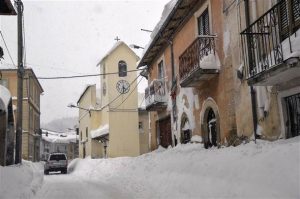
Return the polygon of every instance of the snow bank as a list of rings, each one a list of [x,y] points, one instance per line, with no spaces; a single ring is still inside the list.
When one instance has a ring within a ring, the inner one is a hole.
[[[5,87],[1,85],[0,86],[0,110],[6,111],[8,110],[6,110],[10,101],[11,97],[9,90]]]
[[[251,143],[237,147],[231,147],[219,149],[213,148],[209,150],[205,150],[201,144],[190,144],[182,145],[166,150],[159,150],[135,158],[93,159],[76,160],[75,172],[71,174],[75,177],[86,178],[94,181],[123,191],[125,196],[129,194],[132,198],[300,198],[300,193],[299,189],[300,185],[300,136],[292,139],[269,142],[257,140],[257,144]]]
[[[200,62],[200,67],[203,69],[213,69],[220,70],[220,67],[221,65],[217,54],[209,53],[211,54],[207,54],[209,55],[203,57]]]
[[[16,199],[20,198],[24,199],[31,198],[41,186],[43,181],[43,163],[34,163],[27,161],[23,160],[22,165],[16,165],[4,167],[0,166],[0,199]]]

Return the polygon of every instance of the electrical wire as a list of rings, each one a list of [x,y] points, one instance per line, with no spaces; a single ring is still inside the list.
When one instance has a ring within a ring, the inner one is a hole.
[[[122,94],[120,93],[117,97],[110,102],[108,104],[101,108],[101,110],[107,107],[119,98]],[[140,75],[139,75],[129,84],[131,85],[138,79]]]
[[[91,111],[101,111],[105,108],[109,106],[119,98],[122,94],[121,92],[119,95],[118,95],[111,101],[104,106],[98,109],[83,110],[86,111],[79,119],[79,121],[84,118],[87,114],[88,113]],[[129,84],[131,85],[141,76],[139,75]],[[136,84],[136,87],[134,89],[138,86]],[[139,83],[141,81],[140,79]]]
[[[81,75],[69,76],[65,76],[49,77],[37,77],[37,79],[47,80],[62,79],[80,78],[86,77],[90,77],[99,76],[106,75],[119,74],[119,72],[114,72],[110,73],[105,73],[93,74]],[[133,70],[129,70],[126,72],[134,72],[142,70],[140,69],[137,69]]]
[[[47,69],[58,70],[67,72],[72,73],[79,75],[84,75],[86,74],[74,71],[63,69],[65,68],[57,67],[49,66],[42,64],[28,63],[27,61],[26,65],[32,67],[44,68],[46,67]]]
[[[142,78],[141,78],[138,83],[137,83],[133,89],[126,97],[121,103],[121,105],[120,103],[117,107],[113,108],[116,109],[122,105],[130,96],[132,94],[139,84],[141,82]]]
[[[12,58],[11,54],[9,50],[6,42],[3,35],[2,31],[0,29],[0,33],[3,41],[8,53],[12,63],[16,68],[16,66]]]

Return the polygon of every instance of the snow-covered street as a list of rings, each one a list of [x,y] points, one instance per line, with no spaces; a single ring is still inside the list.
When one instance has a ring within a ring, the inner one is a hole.
[[[191,144],[179,145],[173,148],[165,149],[161,148],[148,154],[132,158],[128,157],[104,159],[75,159],[69,165],[69,174],[52,174],[43,176],[42,163],[33,163],[25,161],[22,166],[0,167],[0,199],[24,198],[29,199],[55,199],[116,198],[234,198],[300,198],[300,136],[290,139],[271,142],[258,140],[256,144],[252,142],[235,147],[214,148],[207,150],[200,144]],[[11,187],[18,187],[12,192]]]
[[[69,199],[98,198],[131,198],[130,195],[125,195],[116,187],[111,186],[100,181],[92,180],[87,178],[70,175],[60,175],[52,174],[44,177],[44,183],[43,185],[37,194],[35,198],[38,199],[59,199],[64,198]]]

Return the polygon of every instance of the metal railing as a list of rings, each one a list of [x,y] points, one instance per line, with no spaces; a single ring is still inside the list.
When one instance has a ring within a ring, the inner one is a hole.
[[[243,31],[242,30],[241,35],[243,50],[245,69],[244,73],[246,78],[250,78],[256,76],[256,75],[284,62],[282,43],[285,39],[289,39],[288,46],[291,50],[291,45],[290,36],[298,30],[300,26],[300,0],[282,0],[275,5]]]
[[[194,41],[183,53],[179,58],[179,70],[180,80],[182,80],[186,79],[189,75],[190,74],[197,69],[201,68],[200,63],[203,58],[209,54],[214,53],[215,55],[215,37],[217,36],[211,35],[202,35],[197,37]]]
[[[156,105],[157,104],[161,105],[167,102],[167,97],[165,87],[165,81],[161,79],[159,80],[153,80],[150,85],[150,86],[145,89],[145,102],[146,108],[152,105]]]

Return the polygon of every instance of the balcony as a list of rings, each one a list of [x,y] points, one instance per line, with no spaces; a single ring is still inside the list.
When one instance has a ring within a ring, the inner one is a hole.
[[[180,83],[181,87],[197,87],[201,82],[209,80],[214,77],[219,73],[220,68],[220,64],[218,59],[215,53],[215,36],[211,35],[202,35],[197,37],[194,41],[184,52],[179,58],[179,67]]]
[[[165,109],[167,106],[167,101],[168,99],[166,94],[165,85],[165,81],[163,80],[153,80],[148,88],[145,89],[145,98],[146,110],[149,111],[159,111]]]
[[[299,77],[300,71],[299,57],[300,55],[300,33],[299,29],[300,25],[300,0],[282,0],[275,5],[243,31],[241,35],[243,50],[244,63],[245,65],[244,76],[247,80],[249,85],[259,85],[263,86],[282,85]]]

